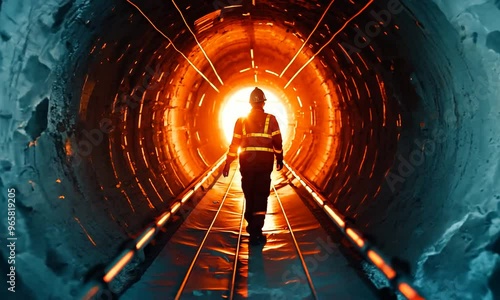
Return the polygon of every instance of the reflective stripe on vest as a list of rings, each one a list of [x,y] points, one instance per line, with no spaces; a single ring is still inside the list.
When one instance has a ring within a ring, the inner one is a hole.
[[[248,133],[247,135],[245,124],[245,119],[242,120],[242,136],[246,138],[247,137],[260,137],[272,139],[272,136],[275,135],[275,131],[272,135],[268,133],[271,114],[266,114],[266,119],[263,133]],[[251,151],[269,152],[273,153],[276,151],[272,148],[268,147],[245,147],[240,149],[242,152]]]
[[[269,128],[270,118],[271,115],[267,114],[266,118],[265,125],[263,133],[246,133],[245,120],[246,119],[242,119],[242,135],[245,137],[259,137],[272,138],[273,135],[276,135],[276,132],[272,132],[274,133],[272,134],[267,133]]]
[[[272,135],[271,134],[263,133],[250,133],[245,136],[250,137],[259,137],[272,138]]]
[[[264,131],[265,135],[268,131],[270,120],[270,116],[268,113],[266,119],[265,124]]]
[[[269,152],[273,153],[274,151],[274,149],[273,148],[261,147],[246,147],[241,149],[242,152],[249,151],[256,151]]]

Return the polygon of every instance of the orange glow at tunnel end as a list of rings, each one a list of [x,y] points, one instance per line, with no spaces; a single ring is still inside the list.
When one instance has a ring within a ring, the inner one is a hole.
[[[234,126],[238,118],[247,116],[251,109],[251,106],[248,101],[251,92],[255,87],[250,86],[241,88],[230,94],[229,94],[221,108],[219,116],[219,125],[224,135],[227,144],[229,145],[232,139]],[[265,103],[264,110],[267,113],[273,114],[277,119],[283,139],[284,145],[288,137],[288,114],[283,101],[267,88],[258,86],[263,90],[267,99]]]

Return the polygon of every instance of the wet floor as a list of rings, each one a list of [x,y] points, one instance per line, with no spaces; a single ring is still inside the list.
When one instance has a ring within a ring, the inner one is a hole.
[[[195,209],[173,236],[139,281],[123,294],[121,299],[174,299],[177,295],[182,299],[226,299],[230,298],[241,299],[377,299],[373,286],[366,279],[363,273],[350,263],[297,194],[280,173],[273,171],[273,187],[270,197],[263,231],[267,238],[267,242],[259,246],[249,246],[248,235],[245,230],[246,222],[242,218],[244,202],[239,171],[233,166],[229,178],[220,177],[213,187],[198,204]]]

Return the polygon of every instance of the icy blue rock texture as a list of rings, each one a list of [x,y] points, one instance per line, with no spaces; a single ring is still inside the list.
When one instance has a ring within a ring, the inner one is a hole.
[[[89,16],[87,1],[36,1],[0,1],[0,168],[1,210],[3,216],[7,206],[7,189],[15,187],[16,195],[16,294],[7,293],[6,280],[2,280],[0,298],[9,299],[13,296],[17,299],[72,299],[80,289],[83,278],[93,266],[111,260],[126,235],[111,223],[107,222],[91,225],[84,230],[80,224],[87,224],[87,220],[98,219],[101,213],[98,207],[91,208],[82,195],[88,193],[78,186],[75,176],[79,171],[70,168],[60,136],[71,137],[71,121],[61,125],[60,120],[72,120],[65,117],[70,99],[61,93],[63,84],[73,76],[62,72],[71,68],[64,65],[76,59],[75,54],[79,43],[85,39],[69,35],[72,27],[81,33]],[[0,223],[0,235],[3,246],[7,236],[7,213]],[[3,270],[7,270],[8,248],[2,247],[0,254]],[[102,235],[99,226],[110,226],[109,236]],[[95,247],[86,235],[85,230],[91,233],[99,247]],[[57,139],[53,132],[59,132]]]

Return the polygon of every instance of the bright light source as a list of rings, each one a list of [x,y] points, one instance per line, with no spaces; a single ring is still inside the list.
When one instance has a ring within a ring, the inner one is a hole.
[[[219,124],[224,133],[224,135],[228,144],[231,142],[235,123],[239,117],[247,116],[251,109],[251,105],[249,103],[249,97],[254,87],[249,87],[236,91],[234,94],[230,95],[228,100],[221,111]],[[276,116],[284,142],[284,144],[287,137],[288,116],[287,115],[286,109],[282,102],[278,97],[268,90],[264,88],[261,88],[264,92],[267,99],[264,109],[266,113],[272,114]]]

